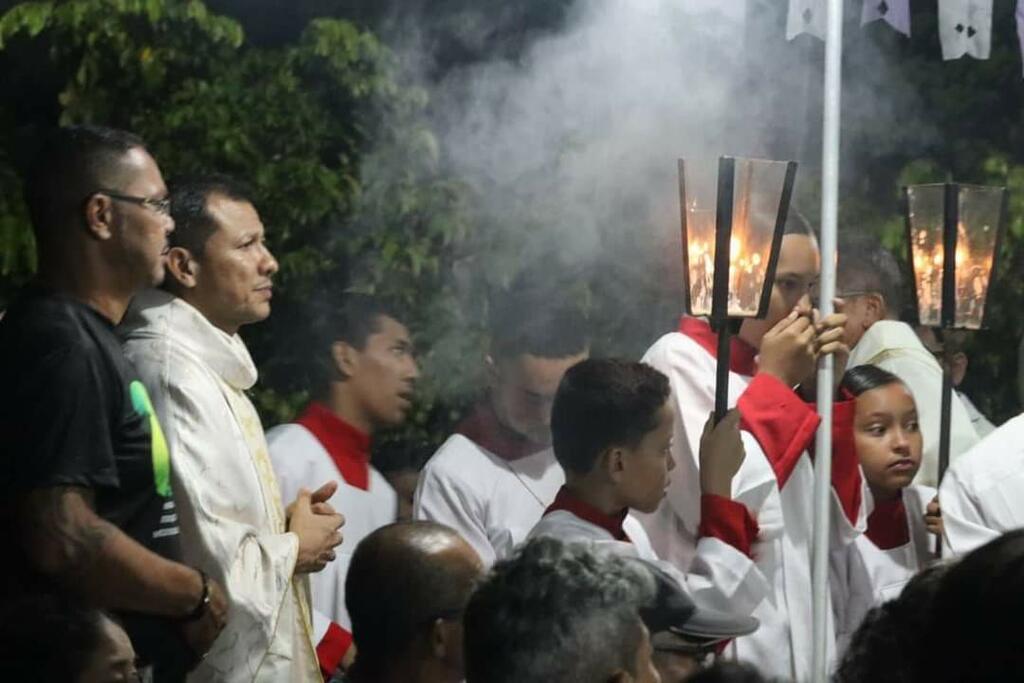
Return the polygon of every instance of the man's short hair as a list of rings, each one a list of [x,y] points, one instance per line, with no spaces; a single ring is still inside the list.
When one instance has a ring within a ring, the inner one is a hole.
[[[364,674],[377,675],[387,663],[407,655],[416,638],[440,618],[457,618],[462,612],[478,577],[476,571],[438,561],[431,553],[440,540],[462,539],[453,529],[433,522],[417,521],[395,523],[376,530],[361,541],[353,554],[345,582],[346,606],[351,619],[353,639],[359,655],[359,667]]]
[[[125,179],[120,176],[124,156],[135,147],[145,149],[145,143],[139,136],[122,130],[90,125],[74,125],[54,129],[46,136],[29,169],[24,188],[24,196],[37,241],[45,243],[51,241],[77,211],[81,210],[90,195],[101,189],[117,190]]]
[[[175,228],[168,238],[169,246],[187,249],[194,257],[200,257],[203,253],[207,241],[218,228],[216,221],[208,210],[208,203],[211,196],[218,195],[237,202],[253,203],[251,191],[243,182],[221,173],[175,179],[171,184],[171,214],[175,224]]]
[[[549,359],[569,357],[585,352],[589,346],[588,321],[578,306],[564,300],[560,300],[550,292],[537,289],[521,289],[508,292],[494,298],[491,303],[490,316],[490,348],[493,358],[513,358],[526,354]]]
[[[669,398],[670,390],[667,376],[645,363],[614,359],[587,359],[571,367],[562,378],[554,399],[551,418],[552,443],[556,458],[565,470],[584,475],[594,468],[602,452],[613,446],[632,447],[657,426],[659,411]]]
[[[840,247],[837,271],[837,285],[840,294],[847,293],[859,294],[870,293],[881,295],[891,316],[898,318],[904,313],[905,302],[903,280],[899,265],[892,253],[877,241],[862,238],[847,241]]]
[[[783,230],[783,235],[800,235],[816,238],[816,230],[807,217],[794,206],[789,207],[785,224]]]
[[[653,598],[653,579],[618,556],[596,553],[590,546],[567,544],[552,538],[539,538],[526,543],[509,559],[498,562],[470,599],[464,618],[466,678],[468,683],[520,683],[524,681],[543,681],[547,683],[570,683],[606,680],[616,669],[636,674],[637,653],[642,641],[642,623],[637,610]]]
[[[343,342],[359,350],[364,350],[369,337],[379,331],[382,318],[400,320],[399,315],[389,304],[374,296],[360,293],[344,293],[337,296],[330,287],[324,287],[307,306],[309,357],[309,378],[314,396],[324,397],[333,381],[337,379],[331,348],[336,342]]]

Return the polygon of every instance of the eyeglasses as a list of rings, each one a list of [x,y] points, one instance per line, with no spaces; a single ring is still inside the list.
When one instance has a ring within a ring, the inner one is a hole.
[[[158,214],[166,216],[170,215],[171,201],[167,198],[159,199],[127,195],[105,189],[98,189],[93,194],[103,194],[115,200],[122,201],[142,206],[151,210]]]

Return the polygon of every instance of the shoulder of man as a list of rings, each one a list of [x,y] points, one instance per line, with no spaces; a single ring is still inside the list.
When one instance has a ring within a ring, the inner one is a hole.
[[[423,476],[443,479],[460,480],[472,478],[474,473],[482,467],[487,467],[493,459],[477,444],[462,434],[454,433],[444,442],[427,462],[423,470]]]

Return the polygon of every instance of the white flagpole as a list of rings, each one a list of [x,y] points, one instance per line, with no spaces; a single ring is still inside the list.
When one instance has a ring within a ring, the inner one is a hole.
[[[820,306],[822,315],[832,314],[835,293],[840,139],[840,116],[843,0],[829,0],[827,8],[825,51],[821,218],[821,253]],[[816,442],[815,469],[812,583],[813,588],[812,607],[814,641],[812,666],[813,682],[829,681],[828,662],[828,572],[832,455],[833,373],[834,363],[832,357],[827,357],[819,363],[817,382],[817,407],[821,420]]]

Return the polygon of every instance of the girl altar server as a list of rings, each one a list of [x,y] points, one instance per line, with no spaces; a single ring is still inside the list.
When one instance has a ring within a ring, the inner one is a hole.
[[[911,483],[921,464],[923,443],[914,396],[898,377],[876,366],[865,365],[853,368],[846,373],[841,384],[842,390],[855,398],[852,440],[874,504],[868,520],[866,533],[847,546],[832,550],[830,580],[836,624],[838,648],[841,653],[871,607],[897,597],[907,582],[933,559],[935,540],[942,532],[935,489]]]

